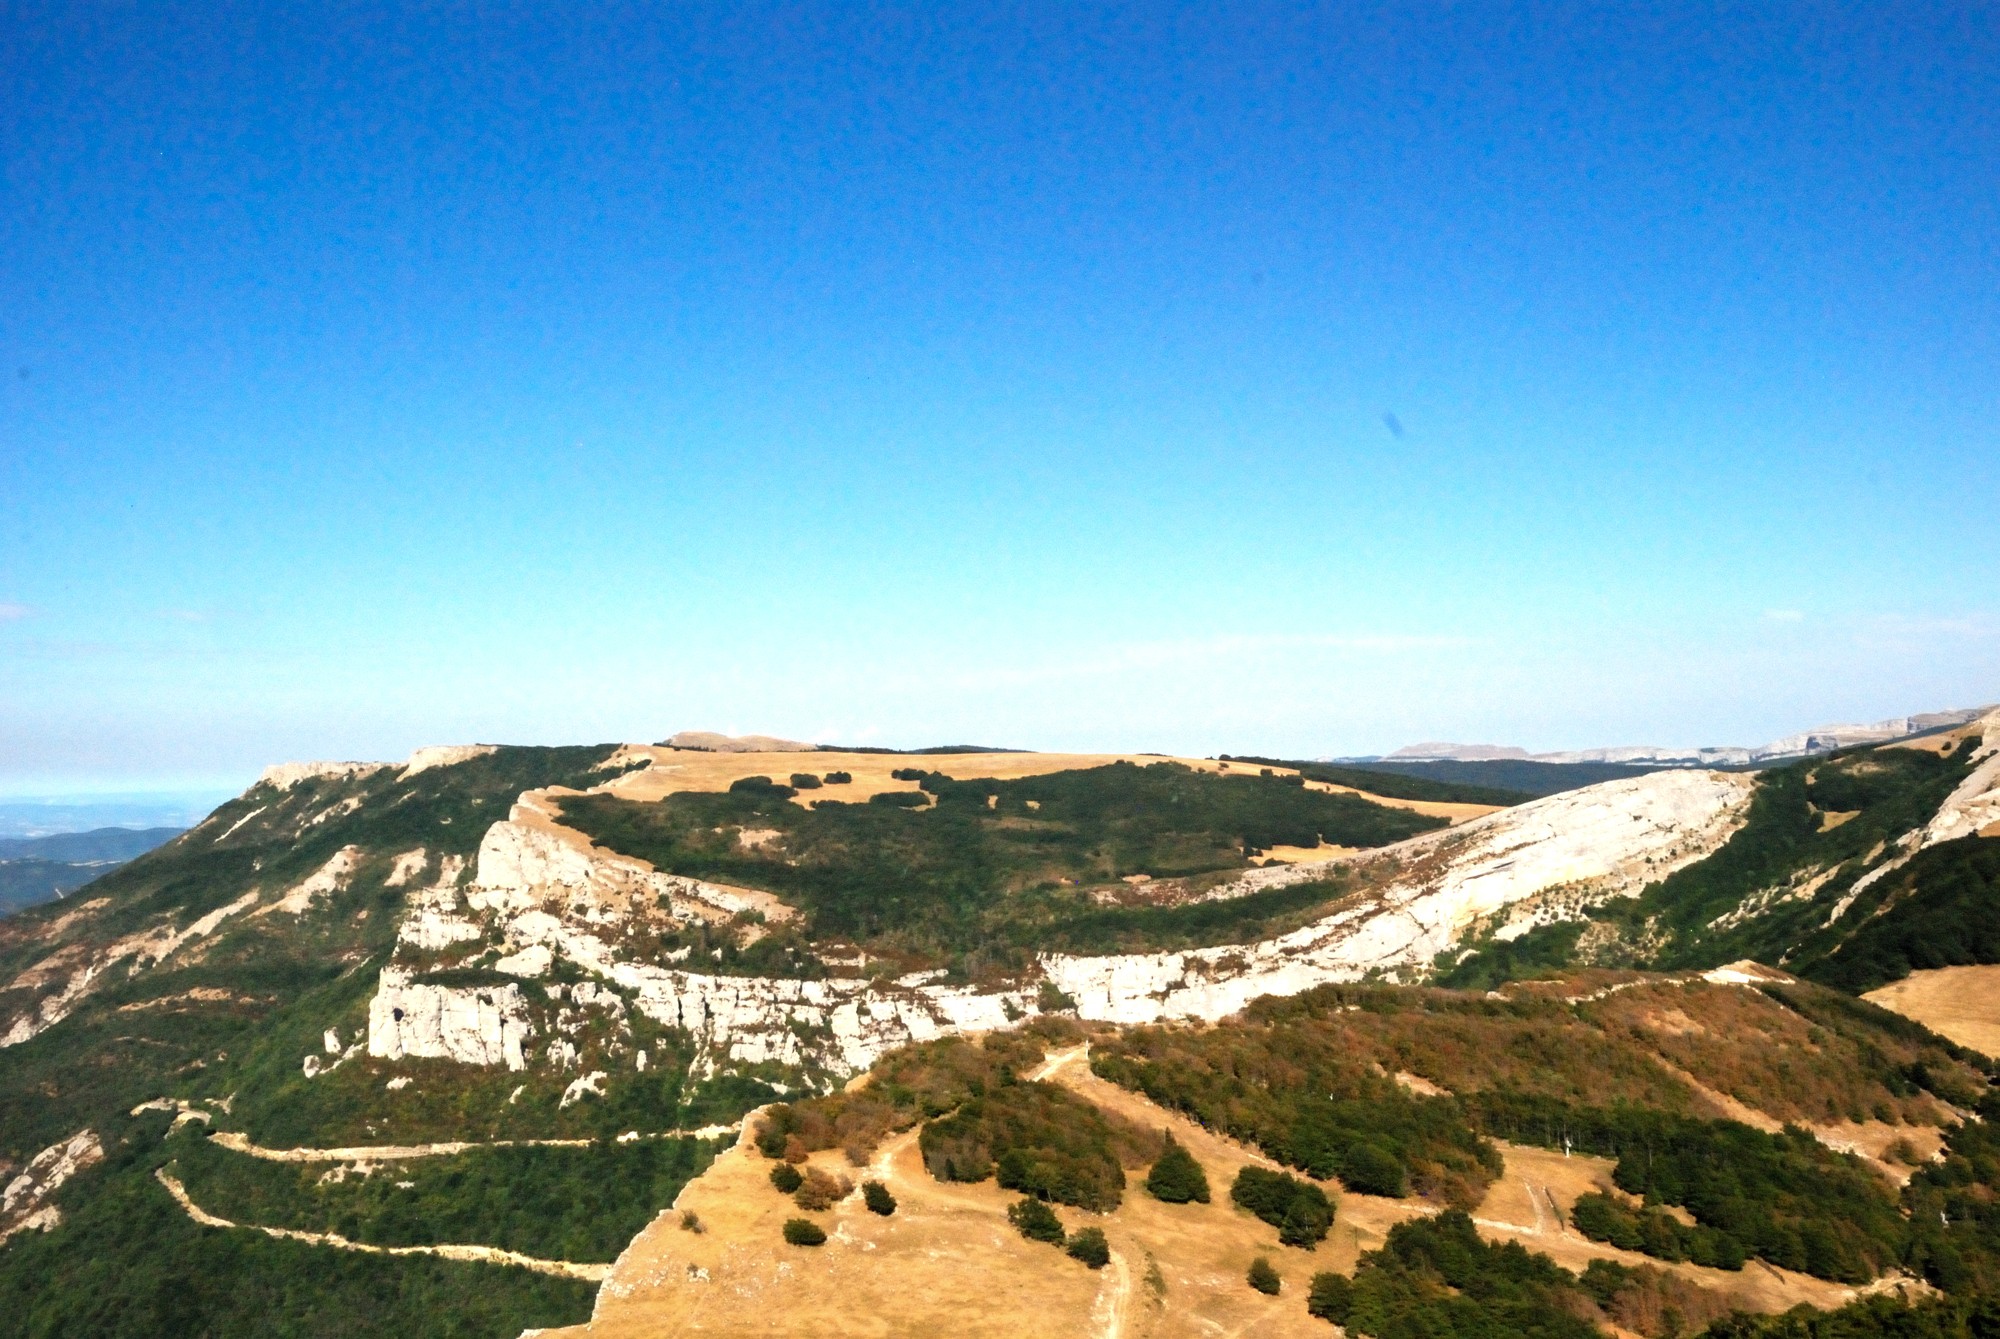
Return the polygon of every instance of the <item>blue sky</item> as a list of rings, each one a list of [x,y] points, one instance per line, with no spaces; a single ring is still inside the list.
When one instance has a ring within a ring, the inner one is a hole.
[[[423,742],[653,739],[679,728],[755,730],[846,742],[1354,754],[1440,737],[1530,745],[1750,742],[1815,723],[2000,699],[2000,385],[2000,16],[1971,6],[1502,6],[410,7],[14,5],[0,54],[0,690],[0,793],[241,784],[268,760],[396,756]]]

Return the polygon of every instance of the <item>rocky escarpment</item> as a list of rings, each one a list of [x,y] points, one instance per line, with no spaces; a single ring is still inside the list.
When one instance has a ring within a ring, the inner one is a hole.
[[[1740,774],[1665,772],[1561,795],[1374,852],[1357,860],[1376,887],[1317,923],[1268,942],[1175,953],[1041,959],[1042,975],[1086,1017],[1120,1022],[1226,1017],[1260,995],[1295,993],[1325,983],[1421,969],[1476,929],[1508,936],[1639,888],[1719,848],[1738,824],[1754,783]],[[606,983],[643,1015],[696,1039],[703,1072],[773,1063],[834,1078],[861,1071],[890,1048],[952,1032],[1003,1027],[1040,1009],[1043,980],[988,992],[937,983],[934,972],[894,980],[798,979],[704,973],[686,961],[651,961],[632,950],[633,930],[654,918],[683,920],[743,909],[789,916],[775,899],[658,872],[641,861],[603,851],[557,821],[547,797],[529,794],[485,834],[472,884],[417,898],[401,933],[407,945],[468,942],[463,961],[532,980],[564,962]],[[508,997],[481,988],[415,984],[404,970],[389,969],[370,1015],[370,1053],[440,1055],[475,1064],[517,1064],[509,1047],[533,1027]],[[1240,894],[1316,876],[1316,870],[1273,866],[1238,879]],[[557,1026],[540,1051],[552,1064],[575,1060]]]
[[[1754,783],[1741,773],[1663,772],[1569,792],[1406,842],[1371,856],[1366,864],[1398,867],[1374,894],[1292,934],[1253,945],[1159,954],[1043,958],[1047,978],[1072,997],[1085,1018],[1137,1024],[1172,1017],[1217,1019],[1238,1011],[1258,996],[1295,994],[1317,986],[1421,969],[1481,928],[1510,939],[1538,924],[1573,918],[1607,898],[1628,895],[1719,848],[1739,825]]]
[[[1943,803],[1924,831],[1921,843],[1926,846],[1975,834],[2000,835],[2000,710],[1994,710],[1980,720],[1981,742],[1973,757],[1976,767]]]

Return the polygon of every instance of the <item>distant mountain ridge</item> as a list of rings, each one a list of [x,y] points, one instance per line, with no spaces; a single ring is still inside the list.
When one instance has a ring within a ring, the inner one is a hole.
[[[1754,747],[1726,746],[1683,748],[1643,745],[1534,753],[1518,747],[1431,741],[1405,746],[1379,758],[1385,762],[1469,762],[1524,761],[1558,764],[1598,763],[1691,766],[1735,766],[1802,757],[1867,744],[1876,744],[1966,724],[1994,709],[1992,704],[1891,718],[1871,723],[1847,723],[1823,725]]]

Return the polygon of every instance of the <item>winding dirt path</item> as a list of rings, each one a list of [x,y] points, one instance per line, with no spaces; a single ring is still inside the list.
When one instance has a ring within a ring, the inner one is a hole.
[[[209,1135],[212,1143],[258,1159],[289,1163],[349,1162],[388,1162],[456,1155],[481,1149],[547,1147],[587,1148],[600,1140],[551,1138],[473,1142],[451,1142],[411,1145],[382,1145],[322,1148],[274,1149],[255,1144],[242,1132],[222,1131]],[[637,1139],[648,1140],[685,1138],[712,1139],[736,1134],[740,1122],[697,1129],[639,1134]],[[622,1137],[615,1142],[635,1142]]]
[[[533,1257],[495,1247],[459,1244],[387,1246],[358,1242],[333,1234],[233,1222],[204,1210],[194,1203],[182,1184],[164,1168],[156,1170],[156,1178],[193,1221],[212,1228],[256,1231],[271,1237],[363,1253],[387,1255],[431,1255],[454,1260],[515,1266],[551,1275],[601,1283],[613,1269],[609,1263],[577,1263]]]

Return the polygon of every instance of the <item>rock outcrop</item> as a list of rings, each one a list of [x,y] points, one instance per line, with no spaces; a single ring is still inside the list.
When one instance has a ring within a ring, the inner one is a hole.
[[[102,1161],[105,1153],[95,1132],[85,1128],[66,1140],[42,1150],[0,1191],[0,1244],[18,1232],[32,1229],[51,1230],[60,1223],[61,1212],[51,1201],[56,1192],[73,1176]]]
[[[1293,934],[1260,943],[1173,953],[1080,957],[1050,954],[1041,961],[1048,979],[1074,999],[1083,1017],[1121,1023],[1144,1023],[1172,1017],[1219,1018],[1238,1011],[1259,995],[1290,995],[1324,984],[1359,980],[1371,973],[1420,970],[1482,926],[1508,939],[1538,924],[1573,918],[1607,898],[1630,894],[1717,849],[1739,825],[1754,782],[1744,774],[1670,770],[1553,796],[1373,853],[1362,866],[1394,860],[1405,867],[1373,895]]]
[[[380,974],[377,993],[370,1003],[367,1053],[377,1058],[398,1059],[406,1056],[447,1059],[478,1066],[503,1066],[519,1071],[526,1065],[523,1044],[531,1029],[526,1001],[517,985],[456,987],[415,983],[409,972],[387,967]]]
[[[1974,753],[1975,768],[1940,807],[1924,831],[1923,845],[1928,846],[1960,837],[2000,833],[2000,710],[1994,710],[1981,719],[1982,735],[1980,746]]]

